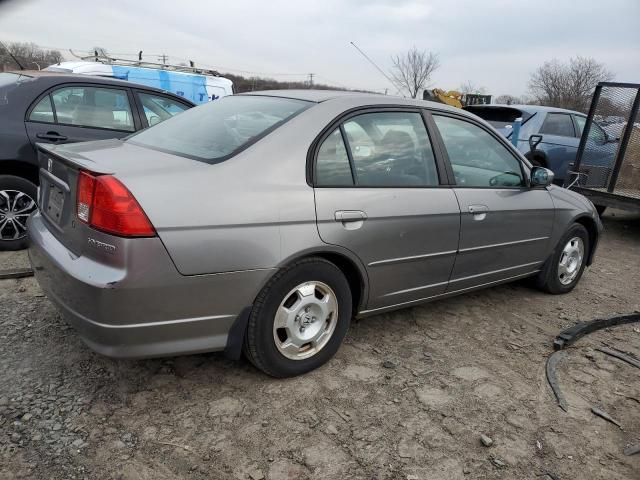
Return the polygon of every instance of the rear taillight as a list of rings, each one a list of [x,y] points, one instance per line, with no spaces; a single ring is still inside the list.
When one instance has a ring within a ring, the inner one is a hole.
[[[77,193],[77,213],[78,219],[96,229],[122,237],[142,237],[155,236],[155,230],[137,201],[125,186],[113,176],[107,175],[94,175],[88,172],[81,171],[78,178]]]
[[[81,171],[78,178],[77,195],[77,215],[80,220],[86,223],[89,223],[89,218],[91,206],[92,206],[96,180],[93,176],[86,172]]]

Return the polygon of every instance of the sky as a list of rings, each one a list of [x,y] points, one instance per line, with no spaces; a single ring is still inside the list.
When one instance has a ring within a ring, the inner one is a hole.
[[[159,54],[168,54],[170,64],[194,60],[197,65],[215,68],[224,72],[263,76],[284,80],[305,80],[313,72],[315,81],[343,87],[395,92],[395,87],[349,43],[354,42],[385,72],[392,68],[391,57],[413,47],[438,53],[441,65],[431,78],[431,86],[449,90],[469,82],[491,94],[526,95],[529,77],[537,67],[554,58],[563,61],[577,55],[594,58],[606,65],[618,81],[640,83],[640,0],[375,0],[237,0],[215,1],[110,0],[105,2],[81,0],[0,0],[0,41],[31,41],[44,47],[56,47],[69,59],[73,59],[68,49],[88,51],[96,46],[104,47],[113,56],[132,58],[142,49],[147,61],[156,61]]]

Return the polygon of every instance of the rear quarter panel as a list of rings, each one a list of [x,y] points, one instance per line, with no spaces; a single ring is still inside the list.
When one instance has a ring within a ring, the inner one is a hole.
[[[117,175],[130,189],[142,205],[180,272],[185,275],[192,275],[243,270],[274,268],[303,245],[309,247],[320,243],[315,222],[314,190],[305,181],[305,164],[307,149],[315,135],[308,128],[307,122],[297,116],[282,127],[231,159],[212,165],[194,160],[185,159],[184,168],[176,172],[141,171]],[[142,154],[150,158],[163,154],[146,149]]]

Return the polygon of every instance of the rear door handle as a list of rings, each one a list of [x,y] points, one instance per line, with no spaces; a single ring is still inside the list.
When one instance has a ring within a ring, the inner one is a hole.
[[[364,211],[352,210],[341,210],[335,212],[335,220],[343,223],[352,222],[362,221],[368,218]]]
[[[49,132],[36,134],[36,138],[52,141],[66,141],[68,137],[61,135],[56,132],[51,131]]]

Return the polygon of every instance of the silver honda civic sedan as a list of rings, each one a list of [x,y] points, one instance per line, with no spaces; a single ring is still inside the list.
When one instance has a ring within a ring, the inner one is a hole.
[[[539,288],[554,294],[570,292],[593,259],[602,225],[592,203],[578,194],[552,185],[553,172],[532,165],[487,123],[469,113],[440,104],[383,96],[311,90],[263,92],[235,95],[195,108],[125,139],[39,147],[40,169],[39,211],[29,219],[30,258],[40,286],[92,349],[111,357],[149,357],[222,350],[235,359],[243,352],[256,367],[277,378],[300,374],[322,365],[334,355],[348,330],[351,319],[405,307],[531,276]]]

